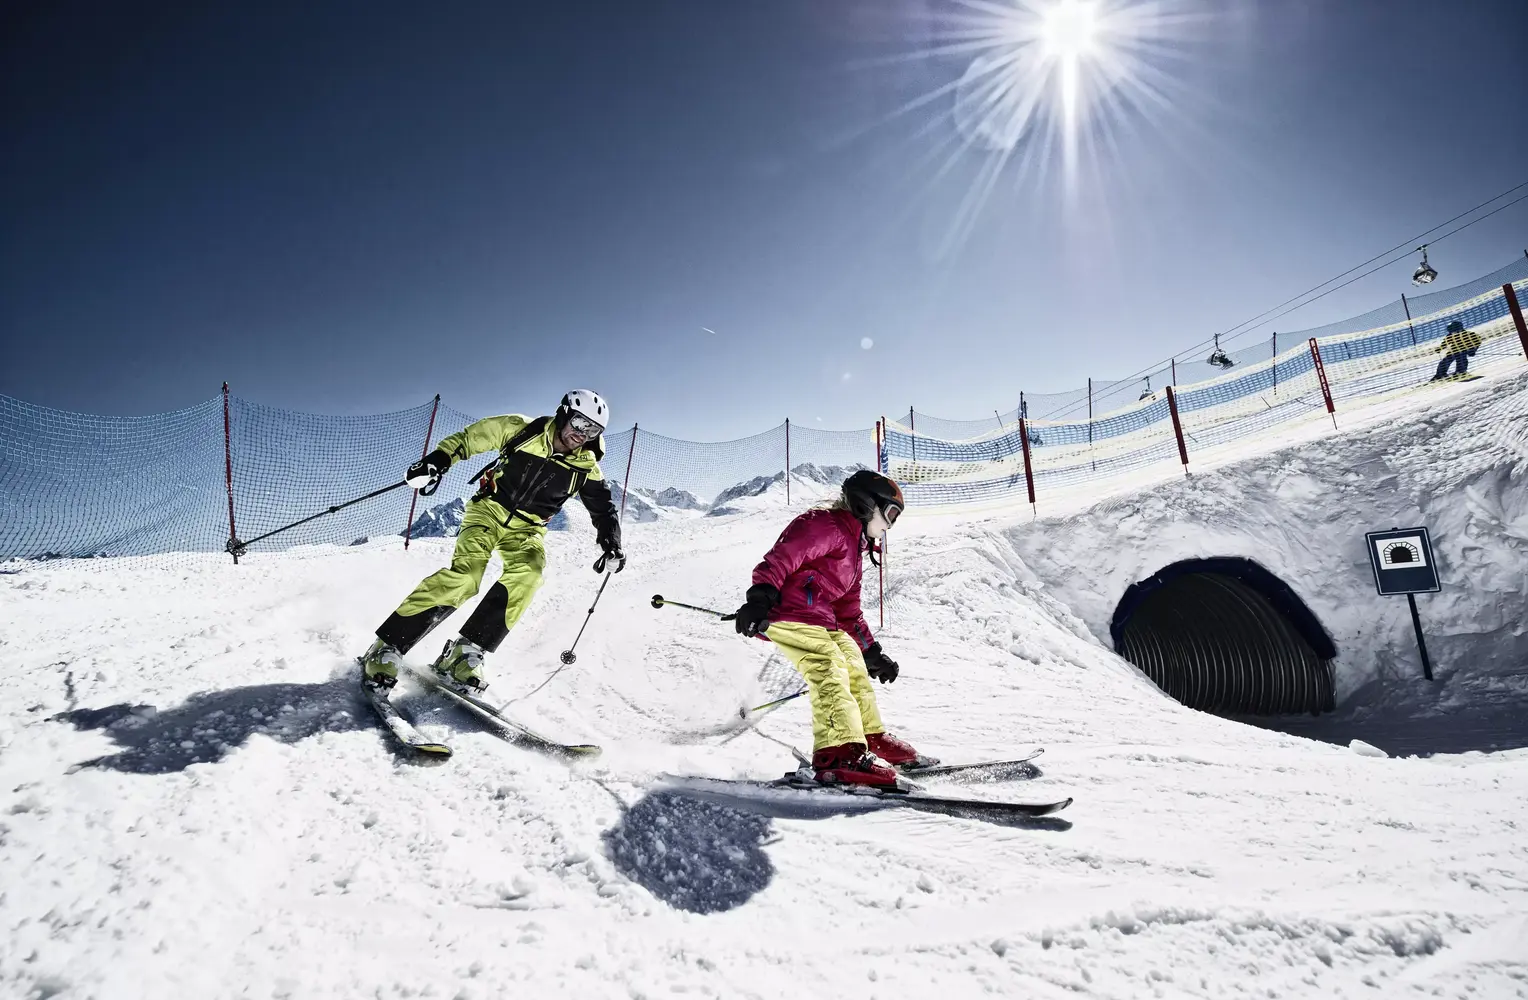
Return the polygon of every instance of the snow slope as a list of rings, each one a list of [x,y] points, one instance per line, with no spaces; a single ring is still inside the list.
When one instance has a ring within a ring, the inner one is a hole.
[[[1154,561],[1108,543],[1189,534],[1185,504],[1231,544],[1233,508],[1280,498],[1320,511],[1340,469],[1359,472],[1341,501],[1362,517],[1411,513],[1383,496],[1381,470],[1353,465],[1368,438],[1335,438],[1330,447],[1224,469],[1072,520],[908,518],[898,526],[882,640],[904,671],[880,696],[893,730],[951,760],[1047,746],[1036,780],[954,789],[973,796],[1078,797],[1062,815],[1019,828],[911,813],[769,820],[647,788],[661,771],[773,777],[810,738],[806,706],[797,700],[734,738],[700,735],[767,691],[756,680],[771,653],[700,614],[650,606],[651,594],[729,609],[740,600],[751,567],[788,518],[772,494],[744,498],[736,515],[629,525],[630,567],[609,586],[570,666],[537,692],[577,630],[597,586],[591,530],[575,505],[569,531],[550,534],[547,586],[491,665],[495,695],[528,724],[607,746],[602,760],[575,768],[513,748],[420,692],[399,696],[421,725],[457,748],[450,762],[423,764],[395,754],[354,698],[352,658],[412,583],[445,560],[449,540],[387,541],[251,557],[236,568],[215,557],[10,564],[0,576],[0,650],[7,664],[0,734],[0,997],[933,997],[1528,996],[1528,750],[1389,760],[1189,711],[1169,700],[1096,638],[1109,589]],[[1462,396],[1454,412],[1424,416],[1441,439],[1477,442],[1525,397],[1520,383]],[[1506,588],[1516,579],[1502,545],[1485,545],[1474,570]],[[1502,524],[1518,525],[1522,470],[1513,466],[1496,494]],[[1316,544],[1277,568],[1298,578],[1310,559],[1348,560]],[[1459,489],[1504,473],[1493,459]],[[423,664],[438,647],[426,640],[410,657]]]

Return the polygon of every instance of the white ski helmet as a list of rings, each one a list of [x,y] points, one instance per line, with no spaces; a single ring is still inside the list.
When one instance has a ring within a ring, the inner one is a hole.
[[[556,415],[556,421],[559,427],[565,425],[569,417],[575,413],[579,414],[598,424],[602,431],[609,425],[609,412],[607,404],[599,394],[590,389],[576,389],[570,391],[563,396]]]

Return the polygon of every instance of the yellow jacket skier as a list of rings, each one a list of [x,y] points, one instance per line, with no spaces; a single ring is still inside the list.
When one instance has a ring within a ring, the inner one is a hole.
[[[485,452],[498,452],[497,458],[480,474],[478,490],[467,507],[449,566],[422,580],[376,631],[377,639],[362,657],[364,683],[383,689],[393,686],[402,657],[440,622],[478,593],[489,558],[497,550],[503,563],[499,580],[492,586],[432,667],[444,680],[463,692],[476,693],[486,687],[482,664],[484,654],[496,650],[530,604],[541,583],[545,560],[543,544],[547,521],[575,494],[590,512],[602,553],[594,571],[621,571],[625,563],[617,511],[598,463],[604,452],[602,435],[610,415],[605,401],[593,390],[579,389],[565,394],[554,416],[533,418],[513,414],[484,418],[441,440],[434,451],[408,469],[406,480],[412,488],[426,488],[455,463]]]
[[[1438,366],[1432,380],[1436,381],[1448,378],[1448,370],[1451,364],[1456,365],[1456,376],[1462,377],[1468,374],[1468,358],[1474,355],[1484,341],[1476,332],[1466,329],[1461,321],[1456,320],[1449,323],[1446,335],[1433,353],[1445,353],[1444,357]]]

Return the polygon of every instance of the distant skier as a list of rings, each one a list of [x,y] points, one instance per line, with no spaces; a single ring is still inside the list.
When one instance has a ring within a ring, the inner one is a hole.
[[[1468,358],[1475,355],[1483,340],[1477,333],[1466,329],[1461,321],[1456,320],[1449,323],[1446,336],[1434,353],[1442,352],[1446,355],[1439,364],[1432,381],[1442,380],[1448,377],[1448,370],[1451,364],[1457,363],[1456,376],[1465,376],[1468,371]]]
[[[540,586],[545,562],[543,543],[547,522],[575,493],[589,511],[603,555],[594,565],[595,572],[621,571],[625,565],[618,514],[598,463],[604,452],[602,433],[610,415],[605,401],[593,390],[579,389],[566,393],[554,415],[535,418],[512,414],[484,418],[441,440],[434,451],[408,468],[406,479],[411,488],[422,488],[439,479],[454,463],[484,452],[499,451],[498,459],[482,474],[478,490],[467,507],[449,566],[424,579],[376,631],[377,639],[363,656],[363,682],[384,689],[394,686],[401,658],[442,620],[477,594],[489,559],[496,550],[502,559],[501,575],[433,665],[435,672],[459,690],[477,693],[487,686],[481,663],[485,653],[495,651],[529,605]]]
[[[848,477],[832,506],[810,510],[794,519],[754,570],[746,601],[734,619],[737,632],[747,637],[762,636],[773,642],[801,671],[808,685],[813,714],[814,750],[812,764],[818,781],[887,786],[896,785],[897,773],[887,766],[914,762],[919,756],[909,744],[885,732],[870,679],[894,682],[900,669],[872,636],[861,610],[862,554],[869,551],[873,562],[881,539],[905,507],[902,491],[894,481],[876,472],[861,470]]]

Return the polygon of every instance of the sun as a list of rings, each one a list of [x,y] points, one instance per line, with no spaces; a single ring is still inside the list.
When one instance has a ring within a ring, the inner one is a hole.
[[[989,199],[1006,178],[1017,189],[1059,181],[1066,209],[1107,198],[1133,184],[1135,157],[1154,148],[1182,153],[1185,138],[1202,142],[1207,132],[1195,119],[1213,106],[1215,98],[1190,82],[1201,76],[1199,60],[1217,58],[1213,43],[1227,17],[1222,0],[919,0],[924,11],[917,47],[888,58],[891,65],[927,61],[934,86],[900,102],[882,121],[947,109],[949,129],[938,130],[938,118],[927,120],[915,131],[918,142],[935,137],[913,161],[930,197],[944,201],[952,191],[949,225],[939,250],[948,251],[968,237],[985,214]]]
[[[1082,132],[1109,102],[1153,102],[1156,75],[1143,56],[1160,30],[1161,3],[1142,0],[965,0],[956,37],[974,55],[956,92],[955,120],[968,140],[997,151],[1010,151],[1024,135],[1044,131],[1071,161]]]
[[[953,120],[964,148],[1022,157],[1024,168],[1059,166],[1071,189],[1076,182],[1079,158],[1116,148],[1120,132],[1135,132],[1140,124],[1155,125],[1174,112],[1184,93],[1173,72],[1185,57],[1191,37],[1204,25],[1205,0],[950,0],[951,12],[940,19],[935,42],[925,53],[942,61],[956,57],[966,69],[959,79],[927,97],[953,92]],[[907,104],[906,110],[923,105],[921,100]]]
[[[1094,4],[1088,0],[1059,0],[1040,14],[1039,37],[1046,57],[1059,60],[1075,60],[1094,54],[1100,33],[1097,13]]]

